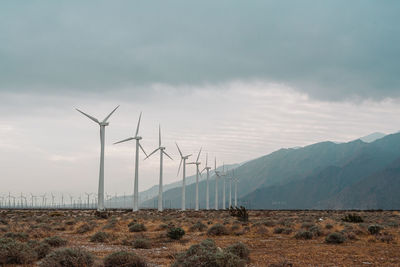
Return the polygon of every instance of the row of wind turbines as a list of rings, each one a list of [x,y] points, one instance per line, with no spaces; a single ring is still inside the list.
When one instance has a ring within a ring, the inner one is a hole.
[[[161,135],[161,128],[159,125],[159,142],[158,147],[148,155],[140,143],[143,137],[139,136],[139,131],[142,113],[140,113],[136,130],[135,135],[114,143],[115,145],[133,140],[136,142],[135,151],[134,187],[133,200],[133,211],[139,211],[139,152],[142,151],[146,157],[145,160],[149,158],[159,150],[160,156],[160,170],[159,181],[158,204],[158,211],[163,211],[163,157],[164,155],[173,160],[171,156],[165,151],[166,147],[162,146]],[[195,210],[199,211],[199,178],[204,170],[207,174],[206,187],[206,210],[210,209],[209,204],[209,181],[211,168],[208,164],[208,154],[206,157],[206,163],[204,168],[200,171],[201,162],[199,161],[202,149],[198,153],[196,161],[192,162],[186,162],[193,154],[184,155],[176,142],[177,148],[181,158],[178,170],[178,176],[182,167],[182,211],[186,210],[186,165],[196,165],[196,191]],[[117,106],[101,121],[94,117],[76,108],[76,110],[99,125],[100,129],[100,143],[101,147],[100,152],[100,166],[99,173],[98,195],[97,211],[105,211],[104,200],[104,162],[105,140],[105,127],[109,125],[108,121],[112,114],[117,110],[119,106]],[[228,174],[223,167],[223,171],[217,171],[216,157],[215,160],[214,171],[216,176],[215,183],[215,210],[219,209],[218,200],[218,179],[223,178],[223,194],[222,209],[226,209],[225,192],[225,178]],[[230,208],[232,205],[232,191],[232,179],[235,183],[234,200],[234,206],[237,207],[237,185],[238,179],[234,177],[233,169],[232,171],[230,180],[229,203]]]

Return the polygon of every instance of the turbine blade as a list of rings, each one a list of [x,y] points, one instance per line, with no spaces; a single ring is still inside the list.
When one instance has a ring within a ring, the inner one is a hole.
[[[180,164],[178,170],[177,177],[179,174],[182,163],[183,159],[181,159]]]
[[[151,156],[161,148],[158,148],[156,149],[151,153],[143,160],[145,160]]]
[[[199,161],[200,153],[201,155],[202,148],[201,148],[198,154],[196,161],[197,163]]]
[[[188,162],[190,163],[185,163],[188,165],[197,164],[194,162]]]
[[[163,152],[164,154],[172,160],[173,160],[172,157],[170,157],[164,150]]]
[[[159,147],[161,147],[161,128],[159,124]]]
[[[133,137],[129,137],[129,138],[116,142],[113,144],[117,144],[128,141],[135,139]]]
[[[110,117],[116,110],[119,106],[119,105],[115,108],[114,109],[102,122],[104,123],[107,122],[107,121]]]
[[[141,145],[139,141],[139,146],[145,155],[148,156],[147,154]]]
[[[179,152],[181,157],[183,157],[183,155],[177,143],[175,142],[178,150]]]
[[[84,112],[76,108],[76,110],[85,116],[97,123],[101,123],[96,118],[91,116],[88,114],[87,114]]]
[[[191,154],[190,154],[185,157],[189,157],[193,155]]]
[[[136,131],[135,137],[138,136],[139,129],[142,113],[141,111],[139,118]]]

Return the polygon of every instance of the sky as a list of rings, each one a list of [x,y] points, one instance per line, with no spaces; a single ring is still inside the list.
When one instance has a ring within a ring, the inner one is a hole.
[[[119,104],[106,129],[105,191],[111,194],[133,193],[134,143],[112,144],[117,141],[134,135],[139,114],[143,112],[140,134],[143,138],[142,144],[147,152],[153,151],[158,145],[158,125],[161,124],[163,144],[174,160],[164,159],[165,183],[178,181],[179,156],[174,142],[179,144],[184,153],[196,155],[202,146],[201,162],[205,162],[205,153],[209,154],[209,165],[216,156],[219,164],[245,162],[282,148],[303,146],[327,140],[345,142],[376,132],[393,133],[400,130],[400,54],[399,1],[307,1],[174,1],[7,1],[0,2],[0,194],[27,192],[41,194],[46,192],[78,194],[97,191],[100,146],[98,125],[75,111],[77,107],[101,120]],[[140,191],[158,183],[159,161],[158,154],[148,160],[140,160]],[[194,174],[196,169],[188,167],[188,174]]]

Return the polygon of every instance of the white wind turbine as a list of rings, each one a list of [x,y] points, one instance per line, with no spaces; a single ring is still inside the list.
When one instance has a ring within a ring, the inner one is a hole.
[[[99,120],[94,117],[91,116],[78,109],[75,109],[79,112],[98,124],[99,124],[100,128],[100,142],[101,146],[100,157],[100,163],[99,178],[98,193],[99,197],[98,198],[98,203],[97,210],[102,211],[100,210],[104,210],[104,159],[105,137],[105,127],[109,125],[107,121],[119,106],[118,106],[107,116],[106,116],[104,120],[100,122]]]
[[[196,162],[191,162],[187,164],[195,164],[196,166],[196,191],[195,195],[196,199],[195,206],[195,210],[198,211],[199,209],[199,175],[201,175],[199,168],[201,162],[199,162],[199,158],[201,153],[202,148],[201,148],[198,154],[198,156],[196,160]]]
[[[237,206],[237,186],[238,178],[235,178],[234,174],[234,170],[232,170],[232,179],[234,179],[235,185],[234,183],[235,188],[234,197],[234,204],[236,208]]]
[[[206,164],[203,170],[202,169],[202,173],[205,169],[207,173],[206,188],[206,210],[209,210],[209,172],[211,168],[211,167],[208,166],[208,152],[206,155]]]
[[[134,186],[133,207],[133,211],[138,211],[139,209],[139,187],[138,183],[139,169],[139,147],[143,152],[147,157],[147,155],[140,143],[141,138],[143,137],[138,136],[140,123],[142,114],[141,112],[140,114],[136,130],[136,133],[134,137],[130,137],[128,138],[115,143],[113,144],[118,144],[124,142],[132,140],[136,140],[135,164],[135,169]]]
[[[223,169],[221,173],[219,174],[222,176],[223,182],[223,194],[222,205],[222,209],[225,210],[226,208],[226,186],[225,182],[226,172],[224,170],[224,162],[223,164]]]
[[[176,145],[180,154],[181,158],[180,164],[178,170],[178,175],[183,162],[183,174],[182,191],[182,204],[181,202],[182,207],[181,209],[182,211],[186,210],[185,193],[186,186],[185,182],[186,176],[186,161],[192,154],[184,156],[183,155],[177,143],[176,144]]]
[[[232,206],[232,182],[233,176],[231,175],[228,177],[229,181],[229,204],[228,208],[231,208]]]
[[[215,185],[215,210],[218,210],[219,206],[218,208],[218,179],[220,176],[219,170],[218,172],[216,166],[217,165],[216,162],[216,157],[215,159],[215,164],[214,168],[215,167],[214,171],[216,176],[215,179],[216,184]]]
[[[164,154],[172,160],[173,160],[165,151],[166,148],[161,145],[161,129],[159,125],[159,147],[156,149],[145,158],[146,159],[148,158],[152,155],[159,150],[160,150],[160,168],[159,185],[158,204],[158,211],[163,211],[163,154]]]

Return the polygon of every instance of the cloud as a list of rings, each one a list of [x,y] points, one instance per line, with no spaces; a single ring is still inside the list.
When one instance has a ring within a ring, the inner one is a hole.
[[[222,84],[236,80],[281,83],[318,99],[331,100],[341,100],[354,97],[382,99],[388,97],[399,97],[400,90],[398,50],[400,46],[400,31],[397,11],[400,5],[396,0],[384,3],[373,1],[307,1],[254,1],[249,2],[213,1],[203,1],[196,3],[184,1],[157,2],[153,1],[69,1],[65,3],[50,1],[37,1],[30,3],[3,1],[0,5],[0,31],[2,39],[0,43],[0,91],[39,92],[68,95],[76,95],[83,91],[94,95],[121,90],[134,91],[142,97],[152,97],[153,93],[148,86],[154,84],[167,84],[180,87],[184,84],[186,90],[208,84]]]

